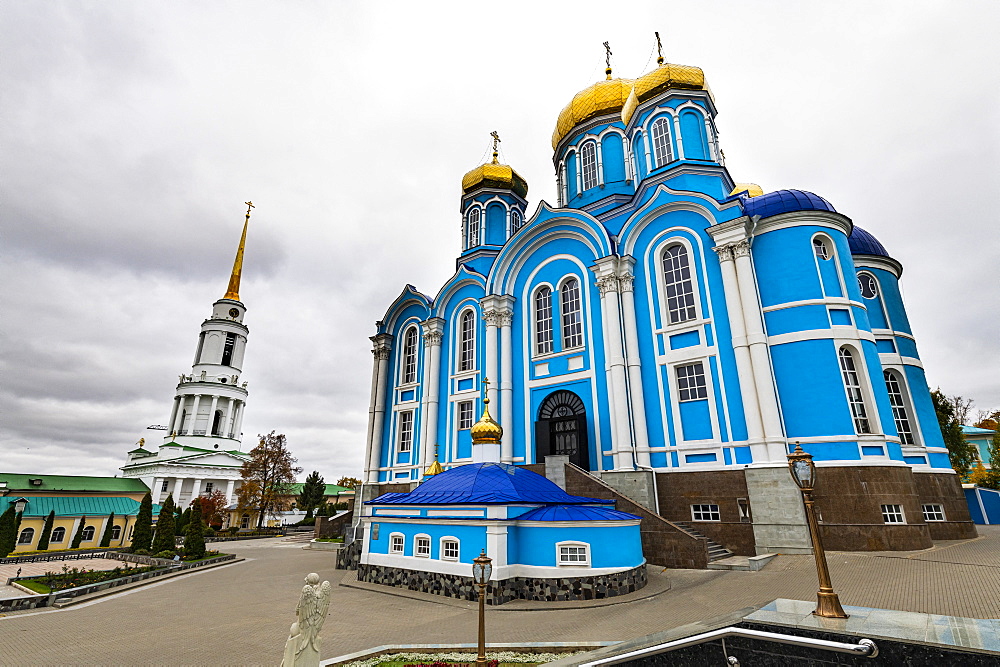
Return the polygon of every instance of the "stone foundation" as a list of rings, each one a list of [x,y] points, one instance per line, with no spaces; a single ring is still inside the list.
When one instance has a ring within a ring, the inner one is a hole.
[[[516,577],[499,581],[491,581],[486,588],[486,604],[497,605],[514,600],[562,601],[603,599],[622,595],[639,590],[647,584],[646,565],[616,574],[589,577],[547,578]],[[357,580],[472,601],[478,601],[478,588],[471,577],[373,565],[359,564]]]
[[[915,472],[913,476],[917,493],[922,503],[942,504],[947,521],[941,522],[932,521],[927,523],[931,538],[937,540],[971,539],[977,536],[977,531],[971,518],[968,505],[957,474]]]

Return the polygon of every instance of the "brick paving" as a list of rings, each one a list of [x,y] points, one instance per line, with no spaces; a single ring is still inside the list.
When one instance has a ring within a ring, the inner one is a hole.
[[[225,549],[247,559],[243,562],[161,582],[58,611],[47,610],[12,614],[0,619],[0,665],[278,665],[304,575],[312,570],[334,583],[348,582],[354,573],[334,570],[332,552],[304,550],[296,543],[277,539],[225,544]],[[817,586],[811,556],[780,556],[760,572],[650,569],[650,577],[669,581],[670,591],[617,604],[559,609],[558,603],[524,603],[487,610],[489,642],[621,641],[750,607],[758,607],[778,597],[812,600]],[[981,527],[980,539],[939,544],[924,552],[864,553],[830,553],[833,583],[844,604],[980,618],[1000,618],[1000,527]],[[338,585],[324,633],[325,659],[382,644],[459,643],[475,641],[477,620],[474,603],[407,597]]]

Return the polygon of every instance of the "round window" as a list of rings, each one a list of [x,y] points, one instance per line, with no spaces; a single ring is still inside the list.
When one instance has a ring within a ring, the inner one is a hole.
[[[863,273],[858,275],[858,280],[861,293],[864,298],[869,299],[873,299],[878,295],[877,282],[874,277],[869,274]]]

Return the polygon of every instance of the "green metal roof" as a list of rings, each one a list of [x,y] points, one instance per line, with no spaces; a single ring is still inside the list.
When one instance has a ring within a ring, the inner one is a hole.
[[[6,489],[11,492],[22,491],[84,491],[130,493],[145,493],[149,490],[139,478],[131,478],[34,474],[0,473],[0,483],[6,482]],[[41,484],[32,484],[29,480],[41,480]]]
[[[113,511],[117,516],[127,515],[132,516],[138,513],[141,503],[131,498],[119,497],[76,497],[43,496],[26,498],[28,502],[23,513],[23,517],[44,517],[54,510],[57,517],[94,516],[106,516]],[[13,496],[0,497],[0,513],[6,510],[9,504],[13,504],[17,497]],[[152,509],[155,517],[158,513],[161,506],[154,504]]]
[[[352,492],[355,490],[345,487],[339,486],[332,484],[327,484],[325,487],[324,495],[329,496],[338,495],[344,492]],[[301,493],[305,483],[296,483],[290,485],[292,492],[297,495]]]

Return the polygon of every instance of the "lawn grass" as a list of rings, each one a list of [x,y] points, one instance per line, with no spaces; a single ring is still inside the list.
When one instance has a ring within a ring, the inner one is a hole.
[[[21,580],[17,582],[24,587],[41,594],[47,594],[51,593],[51,588],[43,583],[31,580]]]

